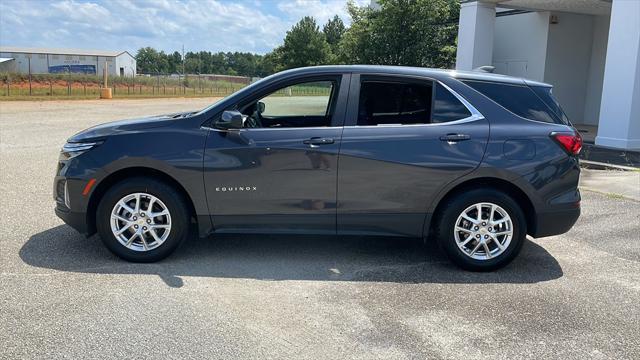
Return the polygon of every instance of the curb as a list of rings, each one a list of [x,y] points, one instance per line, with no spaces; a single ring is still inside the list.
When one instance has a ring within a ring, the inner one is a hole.
[[[610,164],[606,163],[587,160],[580,159],[580,166],[590,169],[601,170],[610,170],[633,171],[640,171],[640,168],[633,167],[627,166]]]
[[[579,186],[579,190],[582,191],[587,191],[595,193],[609,197],[613,196],[616,197],[629,201],[638,202],[640,202],[640,199],[635,198],[620,194],[616,193],[609,193],[591,188],[582,186]]]

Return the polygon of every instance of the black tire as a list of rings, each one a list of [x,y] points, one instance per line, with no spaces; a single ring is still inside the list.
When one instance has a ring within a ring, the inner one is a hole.
[[[439,207],[442,211],[435,222],[434,234],[440,246],[452,262],[463,269],[471,271],[492,271],[503,267],[510,263],[520,252],[526,237],[526,220],[522,210],[516,201],[506,194],[493,188],[485,187],[462,192],[448,199]],[[513,236],[506,249],[500,254],[490,259],[483,260],[473,259],[462,251],[455,242],[454,229],[458,218],[464,210],[473,205],[482,202],[492,203],[501,207],[508,213],[513,225]]]
[[[98,206],[96,216],[96,225],[98,233],[106,247],[114,254],[125,260],[133,262],[155,262],[163,259],[170,255],[188,237],[190,220],[190,213],[189,208],[183,196],[171,186],[163,182],[154,179],[143,177],[136,177],[123,180],[115,184],[105,193]],[[156,248],[146,251],[135,251],[120,243],[111,230],[111,213],[117,202],[125,196],[137,192],[143,192],[154,196],[161,200],[167,208],[171,215],[171,228],[168,236],[164,242]]]

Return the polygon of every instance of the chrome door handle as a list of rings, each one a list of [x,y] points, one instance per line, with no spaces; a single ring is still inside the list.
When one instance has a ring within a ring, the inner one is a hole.
[[[446,134],[448,135],[441,136],[440,139],[442,141],[446,141],[450,143],[455,143],[461,141],[469,140],[470,136],[466,134]]]
[[[312,138],[304,140],[303,143],[309,145],[322,145],[331,144],[335,143],[333,138],[313,137]]]

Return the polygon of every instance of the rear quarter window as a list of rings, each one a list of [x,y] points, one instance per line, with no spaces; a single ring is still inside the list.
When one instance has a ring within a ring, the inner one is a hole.
[[[567,116],[564,111],[555,97],[552,93],[552,88],[548,87],[536,86],[531,86],[531,88],[540,98],[554,113],[559,120],[561,120],[561,123],[565,125],[571,125],[569,120]]]
[[[434,100],[432,123],[444,123],[463,119],[472,115],[465,105],[448,90],[438,83],[436,86],[436,90]]]
[[[502,83],[498,83],[479,81],[464,80],[463,83],[478,91],[509,111],[517,115],[526,119],[543,122],[565,124],[562,118],[558,117],[554,111],[528,86]]]

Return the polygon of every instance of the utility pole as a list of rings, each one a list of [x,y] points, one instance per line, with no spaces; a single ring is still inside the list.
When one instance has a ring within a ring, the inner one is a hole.
[[[29,54],[28,57],[28,61],[29,79],[29,94],[31,97],[32,93],[32,79],[31,62],[31,54]]]
[[[107,60],[105,60],[103,70],[103,86],[104,88],[108,88],[108,65]]]
[[[185,63],[184,45],[183,43],[182,48],[182,71],[184,78],[183,85],[183,89],[185,93],[186,91],[186,86],[185,81],[186,83]]]
[[[185,60],[184,45],[182,45],[182,71],[183,75],[186,75],[185,70]]]

